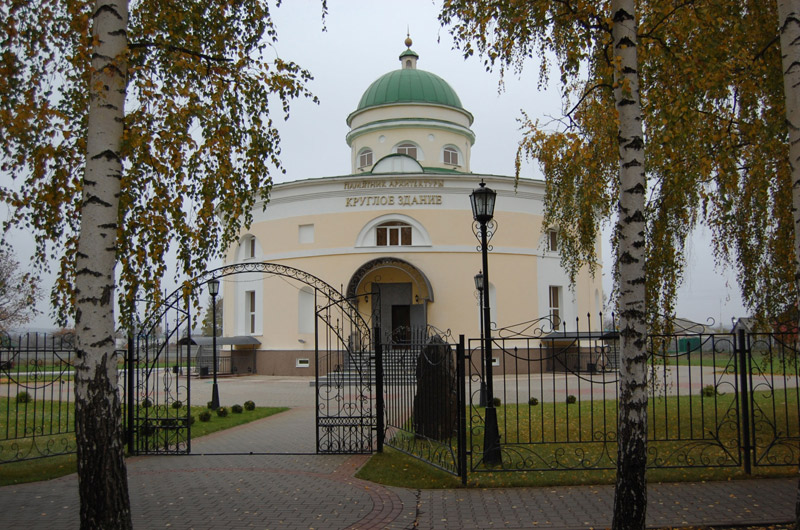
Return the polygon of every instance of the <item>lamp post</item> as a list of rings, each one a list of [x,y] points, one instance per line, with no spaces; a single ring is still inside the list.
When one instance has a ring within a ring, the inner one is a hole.
[[[483,180],[477,189],[473,191],[470,197],[474,221],[479,224],[483,271],[482,291],[483,313],[485,375],[486,385],[486,398],[484,444],[484,463],[488,465],[496,465],[502,463],[500,448],[500,438],[496,412],[493,400],[492,359],[491,318],[488,290],[490,284],[489,280],[488,259],[488,229],[494,230],[493,215],[496,199],[496,192],[485,185]]]
[[[220,405],[217,378],[217,365],[216,320],[216,298],[219,292],[219,280],[213,279],[208,282],[209,292],[212,298],[212,339],[213,361],[213,381],[212,390],[211,409],[214,410],[218,409]]]
[[[483,313],[483,291],[484,287],[483,283],[484,279],[483,273],[479,271],[479,273],[474,276],[475,286],[478,291],[479,299],[479,310],[481,355],[481,359],[484,359],[484,336]],[[486,407],[487,403],[486,396],[486,385],[484,369],[482,363],[481,368],[481,377],[479,395],[479,407]]]

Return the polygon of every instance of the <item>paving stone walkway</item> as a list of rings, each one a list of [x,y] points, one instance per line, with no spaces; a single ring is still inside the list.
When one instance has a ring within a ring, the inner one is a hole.
[[[295,406],[288,412],[192,441],[192,456],[135,457],[128,460],[129,483],[135,528],[220,529],[260,528],[265,529],[428,529],[605,528],[610,525],[614,486],[583,486],[540,488],[417,490],[384,487],[354,478],[354,472],[368,459],[364,456],[302,454],[314,452],[314,408],[307,381],[261,378],[263,384],[272,385],[277,404]],[[648,526],[656,528],[717,525],[763,525],[793,521],[796,479],[756,479],[709,483],[651,484],[648,489]],[[49,481],[0,488],[0,529],[78,529],[78,499],[76,475]],[[221,390],[234,394],[236,383],[224,382]],[[252,395],[252,378],[238,382]],[[243,455],[221,454],[233,452],[288,453]],[[265,394],[257,402],[271,404]]]

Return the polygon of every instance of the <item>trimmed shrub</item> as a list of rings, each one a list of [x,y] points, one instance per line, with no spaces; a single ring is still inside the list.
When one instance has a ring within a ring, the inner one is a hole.
[[[716,389],[714,385],[709,384],[703,387],[700,392],[701,397],[712,397],[716,395]]]
[[[228,409],[225,407],[219,407],[216,411],[217,415],[220,417],[226,417],[228,414]]]
[[[498,397],[494,397],[493,399],[493,403],[494,407],[500,407],[502,404],[502,402],[500,398]]]
[[[141,424],[140,429],[140,435],[146,437],[150,436],[154,434],[156,430],[155,426],[152,422],[148,420]]]
[[[568,395],[566,400],[567,404],[575,404],[577,401],[577,399],[575,395]]]
[[[212,401],[208,401],[207,404],[207,408],[213,410],[212,405]]]
[[[253,401],[249,400],[244,403],[244,409],[248,411],[251,411],[255,409],[255,404]]]
[[[208,411],[204,411],[200,413],[198,417],[201,422],[207,422],[211,420],[211,413]]]
[[[16,398],[16,402],[19,403],[28,403],[32,401],[33,399],[31,395],[26,391],[22,391],[17,394]]]
[[[192,415],[189,415],[188,420],[189,425],[191,425],[195,423],[196,419],[196,417]]]
[[[539,400],[535,397],[531,397],[528,402],[530,406],[537,406],[539,402]]]
[[[149,398],[145,398],[141,401],[140,406],[144,408],[148,408],[152,406],[153,403],[152,402]]]
[[[244,409],[243,408],[241,405],[237,404],[236,404],[231,407],[232,412],[237,414],[242,413]]]
[[[174,409],[179,409],[183,406],[182,402],[178,400],[179,401],[174,401],[171,406]]]

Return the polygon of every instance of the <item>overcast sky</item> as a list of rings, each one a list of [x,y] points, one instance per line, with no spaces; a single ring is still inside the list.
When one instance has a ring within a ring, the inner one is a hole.
[[[448,81],[458,94],[464,107],[474,115],[473,129],[477,139],[472,151],[471,170],[477,173],[513,175],[515,150],[520,136],[518,119],[524,109],[532,118],[560,117],[561,105],[558,88],[554,83],[544,92],[537,89],[538,65],[532,60],[521,75],[506,75],[503,92],[498,90],[499,74],[485,71],[481,59],[474,57],[464,61],[461,53],[454,49],[448,31],[438,26],[439,3],[428,0],[328,0],[329,12],[325,22],[326,32],[322,31],[320,0],[287,0],[273,12],[279,39],[272,52],[283,59],[297,62],[315,76],[310,88],[320,101],[318,106],[307,100],[293,103],[289,121],[281,124],[282,160],[287,173],[274,179],[278,182],[350,173],[349,149],[345,141],[347,115],[355,109],[362,94],[375,78],[399,67],[398,55],[403,51],[407,30],[413,40],[412,49],[419,54],[418,68],[433,72]],[[710,317],[730,324],[731,317],[745,315],[733,275],[716,271],[709,253],[707,236],[702,234],[689,245],[689,271],[679,299],[678,312],[681,317],[704,322]],[[611,290],[608,241],[604,241],[604,288],[607,294]],[[524,178],[542,178],[537,166],[524,167]],[[36,319],[35,326],[47,326],[50,320],[44,316]]]

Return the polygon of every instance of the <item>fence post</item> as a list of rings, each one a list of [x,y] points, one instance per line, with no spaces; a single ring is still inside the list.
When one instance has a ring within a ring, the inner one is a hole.
[[[460,334],[456,352],[458,385],[457,383],[458,431],[458,461],[459,473],[462,485],[466,485],[467,481],[467,457],[466,414],[467,401],[466,397],[465,366],[465,336]]]
[[[130,332],[128,335],[126,376],[127,396],[127,404],[126,408],[127,420],[127,437],[128,453],[133,455],[135,442],[134,437],[134,413],[135,405],[134,400],[135,396],[134,387],[134,373],[135,367],[134,354],[134,336]]]
[[[736,342],[738,351],[739,361],[739,373],[740,383],[739,394],[741,417],[741,424],[740,424],[742,440],[743,460],[744,469],[746,474],[751,474],[752,470],[751,461],[752,450],[750,428],[749,401],[749,375],[750,367],[748,351],[745,341],[745,333],[743,329],[739,329]]]
[[[376,387],[376,398],[377,446],[377,452],[382,453],[383,449],[385,435],[384,400],[384,379],[383,364],[382,345],[380,339],[380,327],[375,327],[374,332],[375,366]]]

